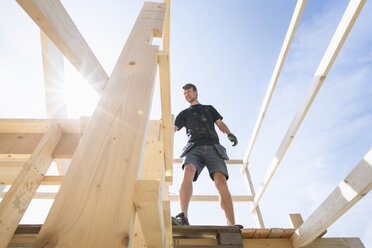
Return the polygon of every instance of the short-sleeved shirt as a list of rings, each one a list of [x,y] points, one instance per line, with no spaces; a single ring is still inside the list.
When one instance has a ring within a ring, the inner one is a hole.
[[[177,116],[175,121],[175,125],[180,129],[184,127],[186,128],[186,132],[188,139],[188,143],[193,143],[196,145],[208,145],[219,144],[219,139],[215,129],[214,123],[219,119],[223,120],[223,118],[212,105],[206,105],[196,104],[198,105],[193,105],[186,109],[180,112]]]

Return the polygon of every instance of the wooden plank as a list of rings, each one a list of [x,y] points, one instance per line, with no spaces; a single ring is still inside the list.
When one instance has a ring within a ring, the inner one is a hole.
[[[260,189],[254,200],[254,205],[251,211],[252,212],[256,207],[267,187],[290,145],[298,130],[310,107],[321,87],[330,69],[346,39],[362,8],[364,7],[365,0],[351,0],[342,18],[318,67],[316,71],[312,82],[306,94],[281,143],[272,161],[264,179],[261,185],[263,185]]]
[[[295,248],[305,246],[309,244],[314,240],[341,216],[372,189],[372,148],[358,165],[351,172],[313,213],[296,231],[291,237],[291,241]]]
[[[230,226],[196,226],[192,225],[194,226],[174,226],[172,227],[173,231],[173,237],[180,236],[190,236],[195,235],[199,236],[204,235],[214,235],[215,238],[219,232],[234,233],[239,233],[240,231],[238,228]]]
[[[315,239],[312,243],[305,247],[308,248],[357,248],[365,248],[365,247],[359,238],[317,238],[319,239]]]
[[[212,248],[218,247],[218,243],[217,239],[175,239],[174,242],[174,247],[186,247],[191,248],[196,246],[194,245],[209,245],[206,247],[214,247]],[[190,246],[185,246],[188,245]]]
[[[265,95],[264,100],[261,106],[261,109],[259,114],[245,155],[243,160],[242,175],[245,171],[245,169],[248,165],[249,158],[254,146],[264,118],[268,108],[270,102],[280,74],[291,44],[305,5],[307,0],[298,0],[286,35],[278,58],[268,87],[267,91]]]
[[[254,234],[256,231],[257,230],[253,228],[249,228],[247,229],[242,229],[241,231],[241,235],[243,239],[248,239],[253,238]]]
[[[267,238],[281,238],[283,234],[284,230],[281,228],[271,228],[271,229],[270,233]]]
[[[0,119],[0,133],[46,133],[50,127],[52,123],[56,123],[60,126],[63,133],[83,133],[87,124],[90,119],[84,118],[79,119]]]
[[[55,158],[59,158],[68,159],[72,158],[75,151],[79,143],[81,138],[81,134],[64,134],[61,139],[57,146],[53,152],[53,157]]]
[[[173,127],[174,127],[171,114],[171,105],[170,82],[170,74],[169,55],[169,51],[160,51],[158,55],[159,67],[160,90],[161,98],[162,120],[163,131],[164,149],[165,167],[168,175],[172,175],[173,173]],[[172,181],[172,177],[167,177],[167,180]]]
[[[146,2],[135,24],[102,95],[97,107],[89,122],[73,157],[68,171],[64,179],[59,192],[37,239],[34,247],[43,247],[47,245],[62,247],[127,247],[131,245],[134,207],[133,202],[135,184],[139,175],[139,170],[142,165],[149,111],[156,71],[158,47],[148,44],[152,39],[154,30],[162,30],[165,11],[164,4]]]
[[[0,133],[0,158],[26,158],[30,156],[36,147],[43,136],[43,133]],[[68,133],[63,135],[55,149],[52,154],[54,158],[72,158],[73,155],[80,140],[81,134],[70,134]]]
[[[47,118],[67,118],[67,104],[64,97],[65,93],[64,84],[64,65],[63,56],[56,46],[50,41],[42,30],[40,30],[41,44],[43,66],[44,78],[44,89],[46,102]]]
[[[219,200],[219,196],[217,195],[194,195],[191,197],[191,201],[204,202],[218,202]],[[252,196],[237,195],[233,195],[232,198],[233,202],[243,202],[252,201]],[[179,196],[177,195],[168,195],[168,199],[171,201],[179,201]]]
[[[225,161],[227,165],[242,165],[242,161],[244,160],[232,159],[234,160],[227,160]],[[181,164],[183,163],[183,159],[173,159],[173,163],[177,164]]]
[[[293,228],[297,229],[299,227],[303,224],[303,219],[301,215],[302,214],[296,213],[294,214],[289,214],[289,216],[291,223],[293,227]]]
[[[168,51],[169,51],[169,45],[170,27],[170,0],[164,0],[164,3],[166,3],[166,13],[164,26],[163,43],[163,50]]]
[[[165,171],[164,164],[164,152],[163,135],[162,121],[158,120],[151,120],[148,127],[148,131],[145,148],[144,159],[141,176],[141,180],[152,179],[156,179],[161,180],[161,186],[163,183],[163,179]]]
[[[133,228],[134,228],[132,240],[132,247],[146,247],[146,243],[145,239],[143,235],[143,230],[142,232],[140,221],[138,217],[138,216],[137,212],[136,215],[134,224]]]
[[[290,238],[290,236],[292,236],[295,230],[296,229],[290,228],[285,228],[284,230],[283,228],[283,233],[281,237],[282,238]]]
[[[253,213],[257,227],[261,228],[265,228],[265,227],[263,219],[260,208],[258,205]],[[245,170],[245,178],[247,182],[248,189],[251,193],[252,195],[253,200],[255,196],[255,190],[253,185],[248,167],[246,167]]]
[[[137,180],[134,198],[134,202],[139,220],[141,224],[141,229],[147,245],[149,247],[165,247],[165,240],[164,221],[160,189],[160,180]]]
[[[0,247],[6,247],[13,235],[23,215],[32,199],[34,193],[35,193],[39,186],[53,159],[51,154],[62,135],[62,131],[57,124],[53,124],[48,131],[43,137],[29,159],[23,167],[21,171],[0,204]]]
[[[32,200],[33,199],[54,199],[56,197],[57,193],[40,192],[36,192],[33,196]],[[0,198],[4,198],[7,192],[0,192]]]
[[[170,201],[168,200],[164,200],[162,201],[163,207],[164,225],[166,240],[166,246],[167,248],[171,248],[173,244],[173,240],[172,227],[171,220]]]
[[[255,248],[292,248],[290,243],[288,239],[243,239],[243,247],[248,248],[254,247]]]
[[[253,238],[267,238],[270,233],[271,230],[269,229],[256,229],[255,234],[254,232]]]
[[[77,28],[59,0],[52,1],[36,0],[16,0],[20,5],[33,20],[71,63],[87,80],[99,94],[101,94],[108,80],[108,76]]]

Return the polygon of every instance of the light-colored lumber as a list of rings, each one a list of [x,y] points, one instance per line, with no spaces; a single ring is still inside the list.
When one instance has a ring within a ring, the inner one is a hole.
[[[256,229],[252,228],[245,228],[247,229],[243,229],[242,228],[241,233],[243,239],[249,239],[253,238],[254,232],[255,234]]]
[[[164,151],[163,134],[162,121],[158,120],[151,120],[149,124],[145,148],[144,159],[141,175],[141,180],[152,179],[156,179],[161,180],[161,186],[163,183],[163,179],[165,171],[164,162]]]
[[[225,161],[227,165],[242,165],[242,160],[239,160],[235,159],[233,160],[227,160]],[[173,163],[177,164],[181,164],[183,163],[183,159],[173,159]]]
[[[55,159],[54,161],[56,165],[58,172],[58,173],[60,176],[64,176],[65,174],[65,172],[63,168],[62,160],[60,159]]]
[[[315,240],[309,245],[305,247],[307,248],[365,248],[365,247],[359,238],[319,238]]]
[[[0,119],[0,133],[46,133],[52,124],[52,123],[56,123],[60,126],[63,133],[83,133],[87,124],[89,119],[82,118],[78,120],[76,119]]]
[[[136,214],[135,220],[134,224],[133,229],[132,247],[146,247],[146,242],[144,237],[143,234],[140,223],[137,212]]]
[[[54,44],[50,41],[42,30],[40,30],[41,44],[44,78],[44,87],[46,103],[47,117],[50,118],[67,118],[67,106],[64,95],[65,95],[64,82],[64,65],[63,56]]]
[[[294,214],[289,214],[289,216],[291,223],[293,227],[293,228],[297,229],[299,227],[303,224],[303,219],[301,215],[301,214],[296,213]]]
[[[11,244],[33,244],[35,242],[37,235],[31,234],[23,234],[21,235],[14,235],[11,240],[10,243]]]
[[[256,207],[267,187],[290,145],[296,134],[300,126],[325,79],[338,54],[348,35],[360,12],[366,0],[351,0],[330,42],[316,71],[312,82],[306,94],[281,143],[272,161],[264,179],[261,185],[263,185],[260,189],[254,200],[254,205],[251,211],[253,211]]]
[[[192,195],[191,200],[191,201],[204,202],[218,202],[219,200],[219,196],[217,195]],[[251,196],[245,195],[234,195],[233,194],[232,199],[234,202],[243,202],[252,201],[253,198]],[[179,196],[177,195],[168,195],[168,199],[171,201],[179,201]]]
[[[164,225],[166,242],[166,246],[167,248],[171,248],[173,244],[172,227],[171,220],[170,201],[168,200],[164,200],[162,201],[163,207]]]
[[[57,194],[58,193],[50,192],[36,192],[35,194],[34,192],[33,199],[55,199],[55,198]],[[0,192],[0,198],[4,198],[7,192]]]
[[[245,169],[248,165],[249,159],[254,146],[264,118],[268,108],[270,102],[280,74],[291,44],[305,5],[307,0],[298,0],[286,35],[278,58],[264,99],[263,103],[262,103],[260,112],[257,120],[245,155],[243,161],[243,166],[241,172],[244,173]]]
[[[288,239],[243,239],[243,247],[246,248],[253,248],[251,247],[258,248],[292,248],[290,243]]]
[[[260,208],[258,205],[253,213],[257,227],[261,228],[265,228],[264,222],[263,219]],[[255,192],[248,167],[245,167],[245,177],[247,185],[252,197],[253,200],[255,196]]]
[[[283,236],[283,231],[285,231],[281,228],[271,228],[271,230],[267,238],[281,238],[282,234]]]
[[[108,76],[77,28],[59,0],[50,1],[38,0],[16,0],[20,5],[48,37],[71,63],[87,80],[99,94],[101,94],[108,80]]]
[[[314,212],[296,231],[291,237],[291,241],[295,248],[305,246],[309,244],[314,240],[341,216],[372,189],[372,148],[362,160],[352,171]]]
[[[170,31],[170,0],[164,0],[164,4],[165,2],[167,6],[166,9],[166,14],[164,26],[163,39],[163,50],[168,51],[169,51]]]
[[[36,147],[44,134],[42,133],[0,133],[0,158],[28,158]],[[68,134],[63,134],[63,135],[58,144],[53,152],[53,158],[71,158],[75,151],[77,146],[79,143],[81,136],[80,134]]]
[[[150,45],[153,35],[162,31],[165,13],[165,5],[161,3],[154,3],[146,2],[143,7],[107,84],[96,109],[89,122],[72,159],[70,166],[52,207],[36,241],[35,247],[43,247],[47,244],[57,247],[127,247],[131,244],[134,215],[134,206],[133,201],[136,181],[140,175],[139,170],[142,165],[149,111],[156,71],[158,47]]]
[[[57,144],[62,135],[62,132],[58,124],[53,124],[48,131],[43,137],[29,159],[23,167],[21,171],[0,204],[0,247],[6,247],[13,235],[23,215],[32,199],[34,194],[38,188],[53,159],[52,152]]]
[[[137,180],[136,187],[134,197],[134,202],[136,209],[137,215],[141,224],[141,229],[147,245],[149,247],[165,247],[165,238],[164,221],[162,203],[161,199],[160,184],[160,180]]]
[[[267,238],[271,231],[271,229],[256,229],[256,230],[253,236],[254,239],[261,238]]]
[[[162,119],[164,147],[165,167],[168,175],[173,175],[173,164],[172,166],[173,158],[173,125],[171,113],[171,105],[170,82],[170,74],[169,55],[169,51],[160,51],[158,55],[159,67],[160,90],[161,98]],[[172,176],[168,176],[167,179],[172,183]]]

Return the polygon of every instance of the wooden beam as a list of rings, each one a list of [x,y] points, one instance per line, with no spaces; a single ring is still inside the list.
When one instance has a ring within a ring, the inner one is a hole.
[[[64,82],[64,65],[63,56],[59,50],[55,46],[47,37],[44,32],[40,30],[41,43],[44,78],[44,87],[46,103],[47,117],[50,118],[67,118],[67,106],[64,95],[65,95]]]
[[[336,248],[365,248],[365,247],[359,238],[318,238],[311,243],[305,248],[331,248],[329,247]]]
[[[136,188],[134,198],[134,202],[136,209],[137,214],[141,224],[141,228],[147,245],[149,247],[165,247],[165,240],[164,221],[162,204],[161,199],[160,184],[160,180],[139,180],[136,184]]]
[[[256,223],[257,227],[261,228],[265,228],[265,227],[262,215],[259,207],[258,205],[253,213]],[[248,185],[250,193],[251,193],[252,198],[253,200],[255,196],[255,192],[248,167],[245,167],[245,177],[247,181],[247,185]]]
[[[48,131],[43,137],[29,159],[23,167],[21,171],[0,204],[0,247],[6,247],[11,239],[15,230],[17,229],[18,224],[32,199],[34,194],[38,188],[53,159],[52,153],[62,135],[62,132],[58,124],[53,124]]]
[[[16,0],[20,5],[35,22],[40,28],[72,64],[87,80],[100,95],[105,87],[108,77],[108,76],[77,28],[59,0],[50,1],[38,0]]]
[[[291,223],[293,227],[294,228],[296,229],[300,227],[303,223],[303,219],[301,215],[302,214],[289,214],[289,216]]]
[[[171,220],[170,201],[168,200],[163,200],[162,203],[163,208],[164,224],[165,233],[166,245],[167,248],[172,248],[173,242],[172,227]]]
[[[166,14],[164,26],[163,43],[163,50],[168,51],[169,51],[169,43],[170,37],[169,39],[170,33],[170,0],[164,0],[164,4],[165,2],[167,6],[166,9]]]
[[[171,106],[170,83],[170,76],[169,55],[169,51],[160,51],[158,55],[159,67],[160,88],[161,98],[161,102],[162,116],[164,148],[165,166],[168,175],[172,175],[173,173],[173,125],[171,113]],[[166,177],[171,182],[173,177]]]
[[[42,133],[0,133],[0,158],[28,158],[36,147],[44,134]],[[58,144],[53,152],[53,158],[72,158],[73,155],[80,140],[81,136],[80,134],[63,134],[62,138],[60,139]]]
[[[0,119],[0,133],[46,133],[52,124],[53,123],[57,123],[60,127],[63,133],[78,133],[82,134],[84,131],[89,119],[30,119]]]
[[[206,202],[218,202],[219,200],[219,196],[217,195],[192,195],[191,200],[191,201]],[[252,201],[252,196],[240,195],[234,195],[233,194],[232,199],[234,202],[243,202]],[[168,195],[168,199],[171,201],[179,201],[179,196],[177,195]]]
[[[305,96],[281,143],[272,161],[264,179],[261,185],[263,185],[260,189],[254,200],[254,205],[251,211],[252,212],[256,207],[267,187],[290,145],[296,134],[311,105],[315,98],[337,56],[349,33],[359,14],[366,0],[351,0],[347,8],[323,57],[316,71],[312,82]]]
[[[280,74],[291,44],[305,5],[307,0],[298,0],[286,35],[278,58],[270,81],[264,100],[262,104],[261,109],[256,122],[255,127],[250,140],[243,162],[243,166],[241,172],[244,173],[245,169],[248,165],[249,159],[254,146],[264,118],[268,108],[270,102]]]
[[[133,200],[135,189],[135,184],[139,175],[139,170],[142,165],[149,111],[156,71],[158,47],[150,45],[154,32],[158,33],[162,30],[165,13],[165,5],[161,3],[154,3],[146,2],[142,9],[103,93],[97,107],[88,124],[75,153],[57,196],[37,239],[34,247],[44,247],[48,245],[64,247],[127,247],[131,245],[134,210]]]
[[[309,244],[313,241],[333,223],[372,189],[372,148],[358,165],[353,170],[338,186],[308,219],[301,225],[291,237],[291,242],[295,248],[305,246]]]
[[[244,160],[233,159],[235,160],[227,160],[225,161],[227,165],[242,165],[242,161]],[[183,159],[180,159],[176,158],[178,159],[173,159],[173,163],[177,164],[181,164],[183,163]]]

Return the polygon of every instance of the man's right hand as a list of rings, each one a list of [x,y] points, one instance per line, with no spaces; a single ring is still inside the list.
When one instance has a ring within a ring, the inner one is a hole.
[[[233,134],[231,132],[228,136],[228,138],[232,143],[233,141],[233,145],[231,146],[236,146],[238,143],[237,137]]]

